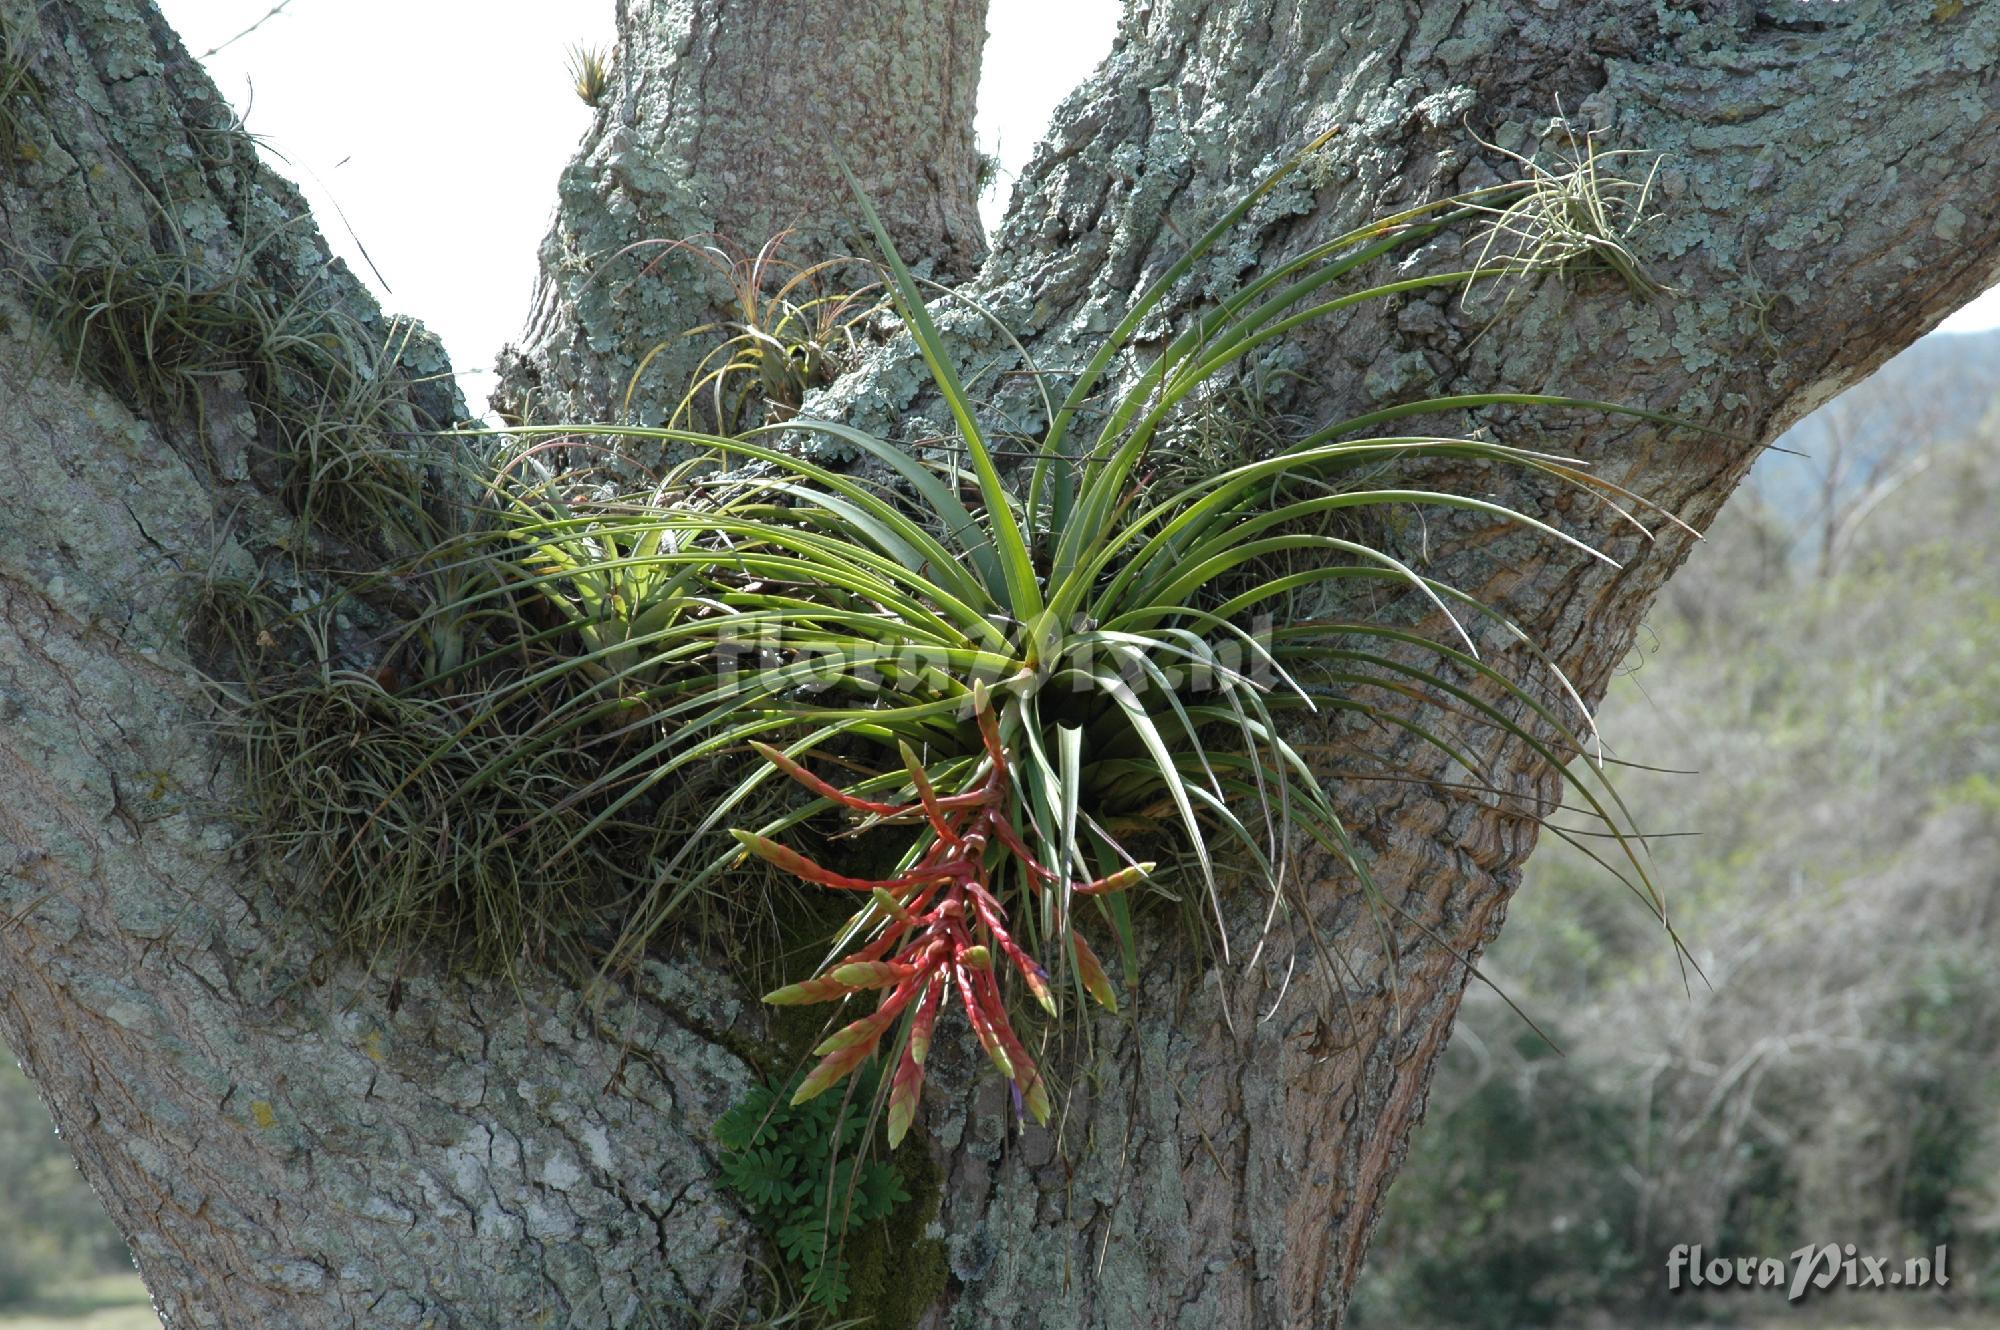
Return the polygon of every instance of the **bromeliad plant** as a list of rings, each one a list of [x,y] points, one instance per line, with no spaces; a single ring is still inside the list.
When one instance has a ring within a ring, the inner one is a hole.
[[[1453,459],[1530,470],[1600,498],[1642,530],[1632,496],[1559,457],[1474,438],[1383,432],[1408,419],[1498,406],[1622,411],[1611,404],[1505,391],[1421,399],[1323,425],[1251,459],[1163,493],[1148,479],[1187,407],[1298,326],[1363,304],[1498,275],[1475,268],[1361,281],[1363,273],[1540,185],[1506,186],[1418,207],[1312,247],[1222,299],[1142,365],[1134,341],[1187,275],[1302,159],[1293,159],[1247,194],[1146,289],[1057,401],[1044,400],[1046,428],[1011,474],[911,276],[864,198],[898,304],[959,436],[941,461],[840,423],[801,418],[726,439],[679,429],[516,430],[531,439],[630,436],[710,452],[664,490],[617,500],[562,498],[560,476],[502,489],[504,594],[553,603],[555,624],[491,655],[527,656],[507,688],[571,681],[523,746],[596,743],[605,756],[591,789],[563,802],[597,810],[570,845],[748,747],[765,757],[705,808],[615,950],[630,959],[678,908],[752,857],[813,885],[865,896],[818,974],[772,992],[769,1002],[877,1002],[822,1043],[799,1100],[831,1088],[890,1042],[892,1138],[910,1128],[936,1016],[955,992],[975,1035],[1037,1119],[1049,1113],[1049,1091],[1009,1013],[1016,986],[1053,1014],[1087,994],[1112,1007],[1114,989],[1082,932],[1089,915],[1117,938],[1129,985],[1137,967],[1129,902],[1155,840],[1180,841],[1226,957],[1221,859],[1235,859],[1283,905],[1299,835],[1319,843],[1372,894],[1367,870],[1326,789],[1284,726],[1286,710],[1345,710],[1401,727],[1479,772],[1479,763],[1410,712],[1370,700],[1403,693],[1501,729],[1557,765],[1618,839],[1638,893],[1665,918],[1614,794],[1584,757],[1589,713],[1553,663],[1554,703],[1480,658],[1468,620],[1528,641],[1512,624],[1364,537],[1363,515],[1430,505],[1505,521],[1604,558],[1554,527],[1476,496],[1389,482],[1385,473],[1415,459]],[[887,873],[847,877],[782,842],[829,814],[912,832]],[[1338,583],[1387,583],[1427,602],[1461,645],[1376,622],[1317,619],[1321,594]],[[721,840],[782,775],[812,797]],[[846,449],[865,464],[855,473],[808,460],[802,439]]]

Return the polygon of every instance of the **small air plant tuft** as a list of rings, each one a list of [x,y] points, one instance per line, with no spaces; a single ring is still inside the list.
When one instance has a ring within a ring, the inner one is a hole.
[[[39,100],[41,90],[32,72],[32,61],[35,45],[39,39],[38,16],[34,6],[0,0],[0,164],[7,160],[33,160],[32,147],[18,140],[16,98]]]
[[[286,242],[288,226],[280,225],[253,239],[232,265],[212,265],[163,208],[158,217],[164,243],[141,231],[82,231],[56,256],[40,258],[24,276],[27,290],[70,367],[143,410],[151,420],[189,426],[199,439],[209,434],[205,403],[217,380],[240,376],[256,417],[261,449],[282,468],[284,497],[303,525],[399,556],[427,549],[441,534],[427,503],[428,461],[405,442],[415,433],[447,423],[418,406],[418,385],[394,372],[418,334],[415,325],[396,319],[372,327],[328,305],[316,281],[282,293],[260,272],[261,256]]]
[[[603,47],[578,43],[568,47],[567,68],[575,90],[580,99],[591,107],[599,106],[609,86],[609,54]]]
[[[866,324],[885,307],[880,280],[857,280],[874,266],[852,258],[831,258],[800,267],[781,256],[792,231],[775,232],[754,253],[720,235],[638,242],[621,253],[658,249],[640,271],[639,279],[655,273],[674,253],[686,254],[715,273],[731,289],[730,317],[686,330],[676,338],[655,344],[641,357],[628,382],[621,413],[631,420],[648,371],[656,361],[680,344],[718,335],[722,338],[693,368],[687,387],[666,419],[671,428],[692,428],[701,413],[717,433],[735,433],[757,423],[782,420],[794,415],[810,390],[827,384],[858,357]]]
[[[981,150],[976,153],[976,191],[979,196],[984,197],[999,184],[1004,167],[1002,160],[997,154]]]
[[[1597,150],[1595,130],[1581,137],[1561,121],[1568,144],[1567,157],[1552,170],[1533,158],[1478,139],[1481,145],[1518,163],[1524,171],[1523,189],[1502,206],[1479,205],[1479,210],[1493,218],[1483,237],[1477,268],[1496,271],[1515,288],[1531,275],[1552,272],[1565,277],[1593,271],[1614,273],[1635,297],[1644,299],[1669,289],[1647,273],[1629,243],[1637,229],[1655,217],[1646,211],[1660,163],[1656,154],[1642,179],[1627,179],[1606,168],[1622,159],[1652,155],[1634,149]],[[1463,297],[1469,305],[1479,284],[1468,283]]]

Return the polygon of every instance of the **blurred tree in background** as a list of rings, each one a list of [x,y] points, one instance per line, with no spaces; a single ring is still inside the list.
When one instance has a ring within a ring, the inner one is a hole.
[[[1842,1242],[1898,1258],[1950,1243],[1953,1306],[2000,1303],[2000,905],[2000,416],[1989,415],[2000,374],[2000,334],[1927,340],[1784,440],[1807,457],[1772,456],[1669,588],[1599,716],[1614,755],[1700,773],[1629,772],[1623,790],[1650,830],[1698,833],[1652,843],[1677,928],[1702,973],[1683,969],[1666,937],[1585,854],[1550,838],[1483,968],[1568,1054],[1560,1056],[1489,990],[1472,992],[1356,1298],[1361,1325],[1483,1327],[1576,1324],[1588,1308],[1636,1316],[1698,1309],[1665,1299],[1664,1261],[1674,1243],[1702,1243],[1711,1255],[1784,1255],[1807,1243]],[[1784,1299],[1735,1293],[1727,1306],[1758,1315],[1785,1311]]]
[[[0,1309],[16,1305],[85,1275],[132,1269],[128,1250],[57,1136],[32,1084],[0,1045]]]

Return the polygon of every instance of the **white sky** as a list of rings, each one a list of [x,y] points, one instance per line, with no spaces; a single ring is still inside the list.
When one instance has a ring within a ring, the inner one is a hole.
[[[608,46],[615,35],[613,0],[292,0],[282,11],[205,61],[218,85],[306,195],[329,243],[393,311],[422,318],[448,348],[474,411],[484,410],[493,354],[519,332],[528,312],[538,247],[552,216],[557,176],[590,125],[592,113],[572,91],[565,61],[571,43]],[[977,123],[978,142],[1003,158],[1003,180],[984,204],[991,227],[1056,105],[1109,51],[1118,12],[1118,0],[992,0]],[[277,0],[158,0],[162,10],[195,55],[227,42],[269,12]]]
[[[2000,325],[2000,286],[1987,291],[1946,319],[1936,330],[1942,332],[1970,332],[1986,330]]]
[[[492,355],[518,332],[529,309],[536,249],[552,215],[556,177],[590,124],[591,112],[572,92],[564,63],[570,43],[609,44],[614,34],[613,0],[291,0],[280,12],[206,61],[217,83],[304,191],[331,245],[392,310],[422,318],[446,343],[474,411],[484,410]],[[1118,0],[992,0],[978,115],[978,142],[1003,159],[1003,182],[984,202],[991,226],[1056,104],[1110,49]],[[196,55],[228,41],[269,13],[276,0],[158,0],[164,13]],[[2000,288],[1953,315],[1945,330],[1968,331],[2000,325]]]

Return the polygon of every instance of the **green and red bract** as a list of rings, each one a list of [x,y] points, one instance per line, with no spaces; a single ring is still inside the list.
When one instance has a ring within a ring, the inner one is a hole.
[[[789,1005],[841,1000],[878,990],[876,1009],[833,1033],[812,1051],[822,1059],[802,1081],[792,1101],[801,1104],[839,1083],[872,1057],[898,1018],[909,1012],[889,1095],[887,1129],[892,1148],[906,1135],[914,1119],[937,1015],[949,990],[955,990],[975,1035],[997,1069],[1013,1083],[1027,1112],[1045,1125],[1051,1104],[1044,1078],[1014,1028],[993,958],[997,951],[1044,1010],[1057,1014],[1045,968],[1013,939],[994,883],[1010,872],[1027,895],[1062,886],[1061,879],[1032,853],[1014,827],[1022,812],[1010,773],[1014,769],[990,698],[983,687],[974,689],[973,706],[986,757],[963,790],[941,797],[907,745],[901,751],[917,802],[899,805],[864,798],[823,781],[777,748],[755,743],[760,755],[816,794],[880,822],[923,821],[913,867],[886,879],[864,880],[838,874],[764,836],[741,830],[732,833],[746,851],[806,881],[838,890],[867,890],[873,897],[851,923],[849,936],[871,936],[865,947],[826,966],[821,976],[767,993],[766,1003]],[[1093,998],[1116,1011],[1109,979],[1081,934],[1070,928],[1078,970]],[[1067,883],[1071,895],[1098,896],[1135,886],[1154,866],[1135,864],[1095,881]]]

